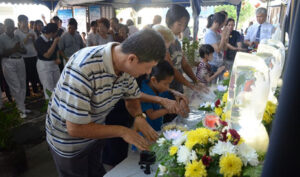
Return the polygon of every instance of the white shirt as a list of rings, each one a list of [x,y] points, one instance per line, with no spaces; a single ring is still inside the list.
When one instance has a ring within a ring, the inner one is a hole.
[[[129,31],[128,36],[129,36],[135,33],[136,32],[140,31],[139,30],[136,26],[132,25],[130,26],[128,26]]]
[[[97,33],[93,33],[93,31],[91,31],[87,36],[87,46],[94,46],[99,45],[99,34]]]
[[[37,36],[35,32],[31,29],[30,29],[28,33],[25,33],[19,29],[16,29],[18,30],[14,30],[16,31],[14,32],[16,36],[18,36],[24,45],[25,49],[26,47],[27,53],[21,55],[25,58],[29,57],[33,57],[37,56],[37,52],[34,46],[34,42],[37,38]],[[34,38],[29,38],[26,44],[24,41],[28,34],[32,34],[36,37],[33,39]]]
[[[263,39],[271,39],[272,35],[272,34],[274,31],[274,26],[271,24],[266,22],[262,24],[261,25],[260,37],[260,41]],[[258,31],[259,27],[260,24],[252,24],[254,25],[250,26],[247,32],[247,34],[245,38],[245,40],[249,40],[251,42],[255,42],[256,38],[256,35]]]
[[[3,55],[4,51],[10,49],[12,49],[16,44],[17,43],[19,42],[22,48],[23,46],[24,48],[23,44],[20,39],[19,36],[14,35],[14,37],[13,38],[9,37],[6,33],[4,33],[0,35],[0,55]],[[21,57],[22,55],[21,53],[17,52],[10,55],[12,57]],[[4,58],[8,58],[10,57],[6,57]]]

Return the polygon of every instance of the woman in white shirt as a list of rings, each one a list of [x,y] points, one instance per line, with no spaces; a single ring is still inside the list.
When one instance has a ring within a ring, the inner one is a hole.
[[[34,42],[37,38],[37,36],[34,30],[28,28],[28,17],[24,15],[19,15],[18,18],[18,24],[19,28],[15,31],[15,35],[19,37],[24,45],[27,51],[27,53],[22,55],[23,58],[25,63],[26,73],[26,96],[30,96],[29,82],[31,83],[34,94],[33,92],[33,96],[34,95],[38,93],[38,89],[37,84],[39,82],[37,70],[36,66],[37,60],[37,54],[36,50],[34,46]]]

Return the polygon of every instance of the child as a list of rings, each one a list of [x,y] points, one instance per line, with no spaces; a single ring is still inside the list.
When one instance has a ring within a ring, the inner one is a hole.
[[[200,56],[202,59],[198,65],[196,75],[200,82],[207,84],[211,83],[211,81],[215,79],[218,75],[220,75],[225,68],[225,66],[220,66],[215,73],[212,72],[210,64],[208,62],[212,60],[213,58],[214,49],[211,45],[207,44],[205,44],[200,47],[199,52]]]
[[[169,86],[172,81],[173,81],[174,77],[174,71],[172,66],[166,61],[162,61],[156,66],[152,69],[152,72],[149,80],[143,80],[142,83],[141,87],[141,91],[150,95],[159,96],[163,97],[162,93],[169,90]],[[163,123],[163,116],[169,113],[166,109],[162,108],[159,104],[149,103],[142,102],[142,108],[143,112],[145,112],[147,116],[147,122],[151,125],[154,130],[159,131],[161,130],[161,127]]]

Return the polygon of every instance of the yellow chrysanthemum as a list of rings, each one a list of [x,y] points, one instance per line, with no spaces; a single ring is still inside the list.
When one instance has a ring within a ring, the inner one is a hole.
[[[201,160],[199,161],[193,161],[192,163],[188,163],[185,167],[185,177],[205,177],[207,176],[207,172],[204,165]]]
[[[264,120],[267,124],[271,123],[272,119],[272,118],[266,110],[263,115],[263,122]]]
[[[178,150],[178,147],[176,146],[171,146],[169,150],[169,155],[172,156],[176,154]]]
[[[222,121],[225,121],[226,119],[226,114],[224,113],[222,113],[221,118]]]
[[[227,101],[228,96],[228,92],[227,92],[223,95],[222,100],[225,104]]]
[[[221,116],[222,112],[223,114],[223,109],[220,107],[216,107],[215,109],[215,113],[219,116]]]
[[[240,139],[238,143],[238,145],[239,145],[245,142],[245,141],[241,136]]]
[[[217,134],[218,136],[218,132],[216,132],[206,128],[197,128],[199,129],[192,130],[188,132],[187,133],[187,139],[185,145],[187,148],[192,149],[194,145],[199,144],[204,145],[208,143],[210,141],[208,140],[214,141],[218,139]]]
[[[266,111],[271,115],[276,113],[277,105],[270,101],[268,101],[266,107]]]
[[[239,176],[241,172],[243,163],[242,164],[242,160],[234,154],[228,154],[225,156],[223,155],[220,159],[219,165],[220,167],[220,173],[224,175],[224,177],[226,177]]]

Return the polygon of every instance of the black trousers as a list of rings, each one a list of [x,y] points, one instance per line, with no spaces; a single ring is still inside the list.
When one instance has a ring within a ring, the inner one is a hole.
[[[115,166],[125,159],[128,155],[128,152],[129,144],[126,142],[121,138],[111,138],[109,139],[105,139],[105,144],[103,154],[103,163],[113,166]],[[106,118],[105,124],[108,125],[119,125],[127,127],[131,127],[133,123],[133,119],[128,112],[125,106],[125,102],[122,98],[115,106],[114,109],[110,112]]]
[[[68,158],[62,157],[55,152],[50,146],[50,149],[51,153],[54,160],[59,177],[103,177],[106,172],[103,166],[101,161],[102,157],[102,152],[104,144],[104,140],[97,140],[97,141],[91,144],[87,147],[79,154],[76,156],[72,158]]]
[[[39,83],[39,79],[36,66],[37,61],[37,57],[27,57],[29,58],[24,58],[25,67],[26,71],[26,95],[29,96],[30,96],[29,82],[31,83],[32,87],[34,93],[37,93],[38,91],[37,83]]]

